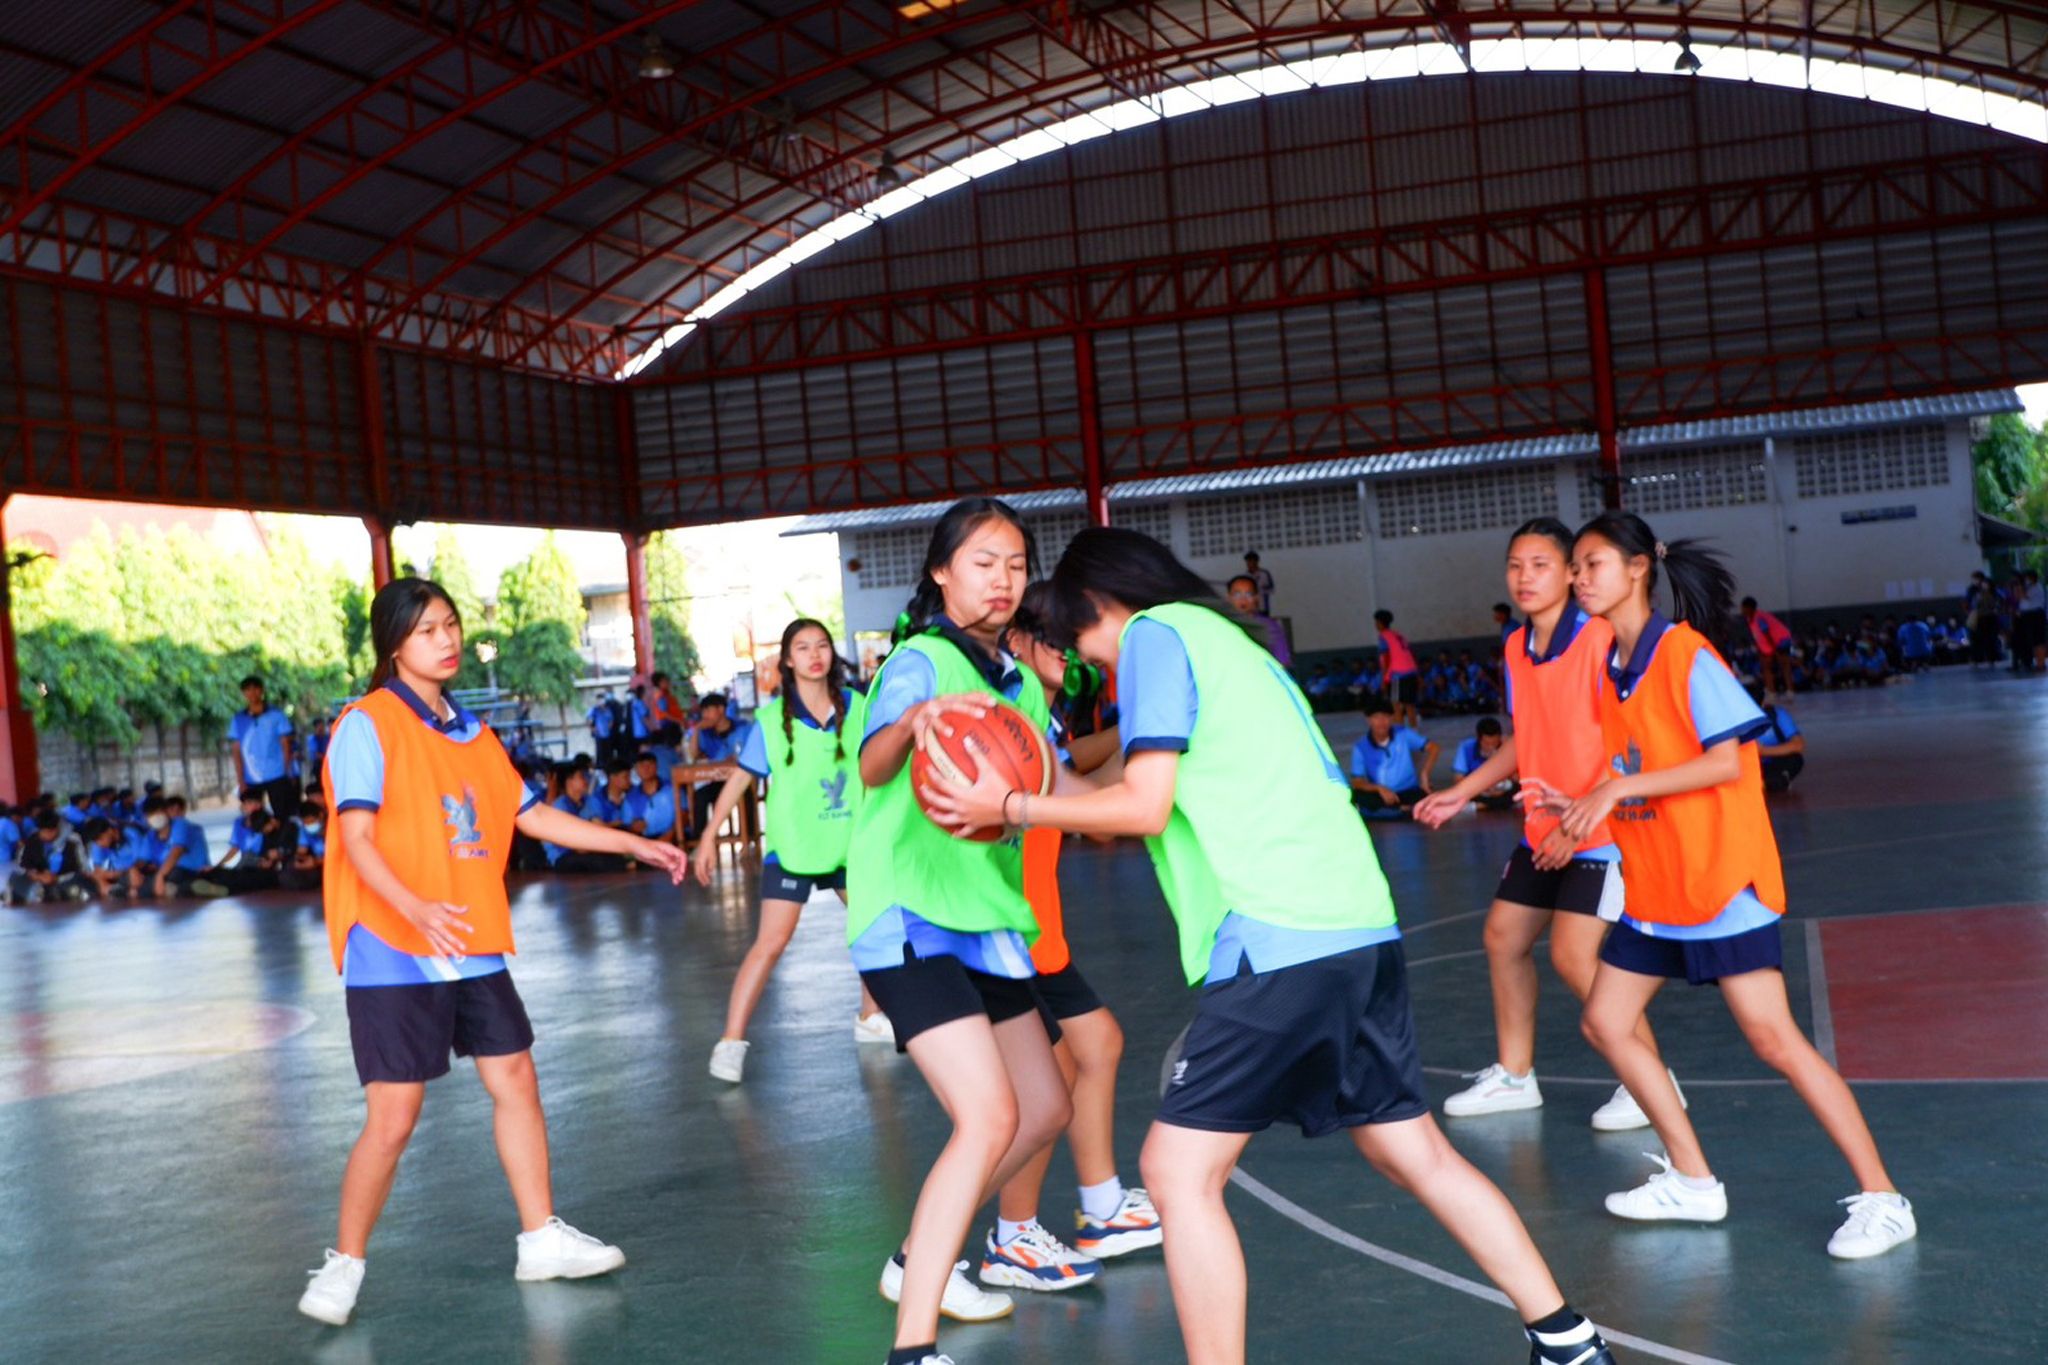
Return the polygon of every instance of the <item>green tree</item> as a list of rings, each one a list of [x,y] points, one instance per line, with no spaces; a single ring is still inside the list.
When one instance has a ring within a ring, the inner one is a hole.
[[[687,691],[687,681],[701,669],[699,654],[689,633],[689,604],[688,563],[682,548],[668,532],[660,532],[651,537],[646,552],[646,574],[655,668],[668,674]]]
[[[577,681],[588,673],[579,646],[586,614],[574,568],[549,532],[528,558],[508,567],[500,577],[496,628],[501,652],[495,666],[500,684],[515,694],[538,700],[566,703],[575,700]]]
[[[2029,425],[2022,415],[2008,413],[1991,416],[1985,437],[1974,444],[1972,452],[1978,507],[1987,514],[2010,519],[2027,496],[2048,482],[2048,435]]]

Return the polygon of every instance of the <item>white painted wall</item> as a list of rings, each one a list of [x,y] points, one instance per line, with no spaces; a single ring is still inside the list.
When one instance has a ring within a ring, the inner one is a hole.
[[[1948,423],[1949,482],[1941,485],[1800,500],[1789,455],[1771,455],[1772,502],[1660,513],[1649,520],[1665,540],[1703,536],[1731,559],[1740,595],[1754,595],[1768,609],[1809,609],[1954,597],[1981,558],[1975,545],[1969,421]],[[1258,545],[1263,564],[1276,578],[1275,613],[1290,619],[1297,651],[1350,650],[1372,643],[1371,612],[1383,607],[1394,612],[1400,629],[1417,642],[1491,635],[1490,605],[1505,596],[1501,570],[1508,527],[1409,537],[1378,537],[1370,483],[1360,487],[1367,536],[1359,541],[1304,547]],[[887,630],[909,596],[908,588],[862,589],[842,568],[848,626],[855,630]],[[1173,507],[1173,547],[1194,570],[1220,584],[1243,569],[1241,552],[1194,558],[1188,554],[1184,500]],[[1577,464],[1558,462],[1558,513],[1567,525],[1578,525],[1599,509],[1582,504]],[[1915,506],[1912,520],[1844,525],[1842,512],[1885,506]],[[858,535],[844,535],[842,555],[861,554]],[[1246,497],[1257,493],[1233,492],[1213,496]]]

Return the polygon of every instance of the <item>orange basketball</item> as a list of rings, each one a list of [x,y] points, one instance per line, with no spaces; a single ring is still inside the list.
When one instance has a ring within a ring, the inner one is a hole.
[[[968,783],[978,779],[980,761],[994,762],[998,774],[1009,788],[1043,796],[1051,790],[1054,772],[1054,755],[1043,734],[1020,709],[1006,702],[998,702],[988,714],[978,717],[963,711],[945,712],[941,718],[952,734],[943,734],[936,725],[927,731],[924,742],[912,751],[911,775],[921,808],[925,808],[924,788],[933,772]],[[985,827],[968,836],[977,841],[993,842],[1003,837],[1001,828]],[[967,746],[970,736],[979,748],[979,753]]]

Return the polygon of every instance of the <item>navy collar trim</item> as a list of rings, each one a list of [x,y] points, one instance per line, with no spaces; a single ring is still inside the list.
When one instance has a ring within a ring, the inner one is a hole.
[[[1002,694],[1021,681],[1021,674],[1012,656],[998,650],[993,653],[942,614],[932,618],[932,629],[960,650],[992,688]]]
[[[1524,651],[1530,662],[1539,665],[1556,660],[1568,650],[1579,632],[1590,618],[1576,602],[1568,602],[1553,631],[1545,651],[1539,656],[1535,650],[1533,620],[1526,622],[1522,629]]]
[[[1672,628],[1672,624],[1660,612],[1652,611],[1626,665],[1617,669],[1615,662],[1618,646],[1610,654],[1607,671],[1619,697],[1625,699],[1631,695],[1647,671],[1663,635]]]
[[[450,711],[451,719],[444,723],[412,688],[394,676],[384,686],[400,699],[419,719],[437,732],[446,735],[456,734],[474,724],[474,718],[451,696],[444,691],[443,698]]]

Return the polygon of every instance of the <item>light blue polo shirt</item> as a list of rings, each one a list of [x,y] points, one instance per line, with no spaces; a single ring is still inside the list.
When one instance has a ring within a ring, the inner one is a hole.
[[[651,793],[640,787],[630,789],[624,800],[624,817],[628,824],[637,821],[644,821],[643,837],[657,838],[670,832],[675,827],[676,811],[672,786],[662,783],[657,774],[655,790]]]
[[[267,707],[261,714],[252,716],[246,711],[237,713],[230,721],[229,737],[238,747],[245,783],[255,785],[279,781],[291,775],[284,751],[284,742],[293,735],[294,729],[288,717],[275,707]]]
[[[1369,732],[1354,745],[1349,775],[1385,786],[1397,792],[1413,789],[1421,785],[1413,756],[1427,747],[1430,741],[1418,731],[1406,726],[1394,726],[1385,745],[1375,744]]]

